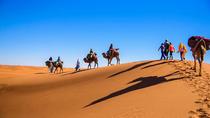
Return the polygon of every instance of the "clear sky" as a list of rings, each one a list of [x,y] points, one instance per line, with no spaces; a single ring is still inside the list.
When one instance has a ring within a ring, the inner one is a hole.
[[[74,67],[78,57],[81,61],[85,57],[91,47],[92,49],[98,53],[100,66],[106,65],[107,61],[103,59],[101,53],[107,51],[111,42],[116,47],[120,48],[121,60],[124,63],[152,59],[159,59],[161,54],[157,50],[161,42],[167,39],[173,43],[177,47],[180,42],[187,44],[188,38],[193,35],[201,35],[210,39],[210,0],[126,0],[128,1],[120,0],[0,0],[0,39],[1,43],[0,50],[0,64],[44,66],[44,62],[51,56],[55,59],[60,55],[63,61],[64,59],[65,67]],[[210,55],[208,52],[204,60],[210,64]],[[187,55],[187,59],[192,59],[190,51]],[[174,54],[177,59],[179,54]],[[87,65],[82,63],[83,67]]]

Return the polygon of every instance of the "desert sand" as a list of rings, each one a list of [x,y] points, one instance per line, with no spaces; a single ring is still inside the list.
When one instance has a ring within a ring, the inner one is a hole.
[[[7,66],[4,65],[0,66],[0,118],[170,118],[209,117],[210,97],[209,91],[210,87],[210,74],[209,76],[210,65],[206,64],[204,66],[204,75],[201,77],[191,69],[192,65],[191,61],[182,62],[176,61],[172,62],[166,61],[150,61],[136,62],[101,68],[88,70],[84,69],[79,72],[75,73],[73,69],[64,69],[64,74],[49,74],[46,67]]]

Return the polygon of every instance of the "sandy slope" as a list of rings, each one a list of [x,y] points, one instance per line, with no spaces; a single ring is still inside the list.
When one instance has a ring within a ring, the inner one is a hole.
[[[66,69],[64,74],[47,74],[47,68],[10,66],[0,66],[0,118],[79,118],[185,118],[191,116],[196,117],[200,115],[204,115],[204,112],[200,112],[199,109],[208,110],[197,104],[195,102],[200,99],[199,92],[193,92],[195,87],[193,87],[195,78],[193,78],[196,74],[188,69],[191,65],[191,63],[176,62],[152,61],[147,61],[143,62],[137,62],[102,68],[89,70],[82,70],[81,72],[75,73],[70,69]],[[209,71],[210,66],[206,64],[205,67]]]

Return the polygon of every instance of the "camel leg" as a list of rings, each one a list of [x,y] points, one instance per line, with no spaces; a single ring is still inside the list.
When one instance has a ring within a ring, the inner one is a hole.
[[[63,66],[61,69],[61,73],[63,73]]]
[[[194,59],[194,69],[196,73],[196,59]]]
[[[108,59],[108,65],[106,66],[109,66],[109,60],[111,59]]]
[[[91,69],[91,63],[89,63],[88,68],[89,69]]]
[[[199,62],[200,66],[199,75],[202,76],[202,65],[203,61],[202,58]]]
[[[94,70],[96,66],[96,61],[94,64]]]
[[[194,62],[194,67],[193,68],[195,71],[196,73],[196,58],[195,54],[193,54]]]
[[[51,67],[51,71],[50,69],[51,73],[53,73],[54,67]]]
[[[120,59],[121,58],[117,57],[117,64],[120,64]]]
[[[95,67],[99,68],[98,67],[98,62],[96,62],[95,65]]]
[[[109,64],[111,65],[112,59],[114,58],[110,58],[110,60]]]
[[[54,72],[54,74],[55,74],[57,70],[57,66]]]
[[[60,73],[63,73],[63,69],[64,68],[60,67]]]
[[[201,56],[200,54],[201,57],[199,59],[200,68],[199,75],[202,76],[202,66],[204,58],[204,55],[205,51],[202,52],[201,50]]]

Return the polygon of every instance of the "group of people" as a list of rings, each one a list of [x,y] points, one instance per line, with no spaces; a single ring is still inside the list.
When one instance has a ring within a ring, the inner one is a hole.
[[[173,44],[167,40],[165,40],[165,42],[161,44],[161,45],[158,50],[158,51],[161,50],[161,56],[160,60],[173,60],[173,53],[176,51]],[[185,60],[185,54],[187,53],[187,49],[185,45],[183,43],[179,43],[181,44],[179,45],[177,53],[181,53],[180,54],[181,61]]]

